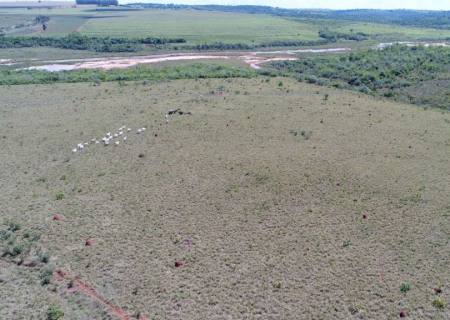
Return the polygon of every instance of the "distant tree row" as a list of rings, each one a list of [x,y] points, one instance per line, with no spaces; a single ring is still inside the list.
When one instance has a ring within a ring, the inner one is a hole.
[[[14,37],[0,36],[0,48],[42,47],[49,47],[78,50],[86,50],[100,52],[134,52],[142,49],[142,45],[161,45],[173,43],[183,43],[187,40],[180,38],[152,38],[152,37],[133,39],[125,38],[99,37],[82,35],[78,33],[72,33],[67,36],[58,38],[54,37]]]
[[[338,33],[325,30],[318,33],[322,39],[314,40],[279,40],[268,42],[251,44],[247,43],[231,43],[217,42],[194,45],[187,45],[185,39],[181,38],[157,38],[153,37],[139,38],[127,38],[107,37],[89,36],[76,33],[72,33],[63,37],[52,37],[6,36],[0,36],[0,48],[41,47],[50,47],[77,50],[86,50],[100,52],[135,52],[143,49],[143,45],[152,45],[156,46],[172,44],[184,44],[181,47],[175,46],[174,49],[195,50],[201,51],[210,50],[250,50],[258,48],[281,47],[294,47],[322,45],[334,42],[340,39],[354,40],[359,41],[367,38],[364,34],[352,34]],[[40,21],[48,21],[43,17],[39,17]]]
[[[43,15],[39,15],[35,17],[35,23],[38,24],[42,24],[46,23],[50,21],[50,17],[48,16]]]
[[[219,42],[207,43],[195,45],[188,46],[183,46],[184,49],[204,51],[202,50],[250,50],[259,48],[282,47],[291,47],[310,46],[323,45],[331,42],[323,38],[318,40],[305,41],[303,40],[280,40],[262,43],[257,44],[237,43],[229,43]]]
[[[361,41],[366,40],[368,39],[368,35],[364,33],[360,32],[356,33],[344,33],[332,31],[331,31],[327,29],[319,31],[319,35],[320,37],[328,40],[334,42],[340,40],[338,39],[357,41]]]
[[[296,14],[299,17],[317,19],[315,18],[335,20],[358,21],[376,23],[393,24],[407,26],[425,27],[450,30],[450,11],[434,11],[412,10],[384,10],[362,9],[356,9],[354,10],[339,10],[335,11],[331,10],[305,10]]]
[[[347,40],[360,41],[366,40],[369,37],[363,33],[340,33],[327,30],[321,30],[318,35],[323,39],[313,40],[279,40],[255,44],[241,43],[231,43],[217,42],[194,45],[184,45],[182,49],[197,50],[201,51],[206,50],[250,50],[259,48],[282,47],[291,47],[314,46],[323,45],[335,42],[341,39]]]

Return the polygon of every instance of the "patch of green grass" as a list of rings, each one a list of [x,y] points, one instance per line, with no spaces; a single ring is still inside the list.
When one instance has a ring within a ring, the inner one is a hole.
[[[263,184],[267,183],[270,179],[270,175],[265,173],[256,173],[255,176],[255,180],[257,184]]]
[[[14,232],[15,232],[21,229],[21,225],[17,223],[12,223],[14,222],[10,223],[9,222],[8,229],[9,231]]]
[[[346,240],[342,243],[344,244],[341,246],[345,247],[343,248],[351,246],[352,244],[351,240]]]
[[[273,288],[277,289],[281,289],[282,287],[282,283],[280,282],[276,282],[272,283]]]
[[[228,186],[225,190],[226,193],[238,193],[240,189],[239,185],[231,184],[233,185]]]
[[[293,136],[297,137],[301,137],[305,140],[309,140],[312,135],[312,131],[308,130],[298,129],[300,130],[290,130],[290,132]]]
[[[56,200],[61,200],[65,198],[65,194],[62,192],[58,192],[55,196]]]
[[[444,309],[446,307],[446,303],[445,302],[441,297],[439,297],[435,298],[432,302],[432,304],[435,308],[440,309]]]
[[[39,256],[39,260],[43,263],[45,264],[49,262],[50,258],[49,254],[47,253],[40,253]]]
[[[24,250],[24,245],[22,244],[17,244],[12,247],[12,251],[10,253],[11,256],[14,257],[20,255]]]
[[[416,193],[409,196],[404,197],[400,199],[400,203],[404,204],[413,203],[420,203],[422,200],[422,194],[419,192]]]
[[[13,233],[8,230],[1,230],[0,233],[0,240],[3,241],[7,240],[11,237]]]
[[[3,249],[2,256],[4,257],[8,256],[12,257],[16,257],[23,253],[25,251],[28,246],[26,243],[18,242],[17,243],[16,238],[11,238],[8,242],[7,246]]]
[[[400,291],[403,293],[405,293],[411,290],[411,285],[408,283],[402,283],[400,287]]]
[[[267,201],[263,201],[263,202],[257,204],[255,208],[256,213],[259,215],[263,213],[268,211],[270,208],[270,206],[268,202]]]
[[[59,306],[55,305],[53,305],[49,307],[47,311],[47,320],[58,320],[63,318],[64,317],[64,313]]]
[[[41,271],[39,277],[40,278],[40,282],[42,286],[46,286],[46,285],[50,284],[53,273],[53,270],[50,268],[46,268],[42,270]]]

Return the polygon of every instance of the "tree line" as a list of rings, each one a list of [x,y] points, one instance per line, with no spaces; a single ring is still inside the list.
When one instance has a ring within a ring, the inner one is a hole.
[[[98,52],[133,52],[141,50],[143,45],[161,45],[175,43],[185,43],[187,40],[180,38],[157,38],[153,37],[139,38],[127,38],[105,37],[92,36],[82,35],[78,33],[72,33],[63,37],[40,37],[34,36],[30,37],[24,36],[18,36],[14,37],[0,36],[0,48],[44,47],[49,47],[78,50],[86,50]]]
[[[143,49],[143,45],[151,45],[156,46],[174,44],[182,44],[182,46],[173,46],[173,49],[177,50],[181,49],[202,51],[211,50],[250,50],[258,48],[281,47],[290,47],[313,46],[322,45],[338,41],[340,39],[360,41],[367,39],[367,35],[360,33],[339,33],[326,30],[318,32],[321,39],[315,40],[281,40],[259,43],[230,43],[218,42],[198,44],[192,45],[186,44],[186,40],[182,38],[159,38],[155,37],[133,38],[104,37],[83,35],[78,33],[72,33],[66,36],[62,37],[14,36],[0,36],[0,48],[44,47],[50,47],[77,50],[86,50],[98,52],[135,52]],[[45,21],[45,19],[40,20]]]

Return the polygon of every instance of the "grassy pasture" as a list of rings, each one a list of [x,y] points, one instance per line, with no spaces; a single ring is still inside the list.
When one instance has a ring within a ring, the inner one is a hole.
[[[395,25],[375,23],[350,21],[334,20],[295,18],[288,18],[294,21],[298,21],[303,23],[315,25],[319,29],[329,29],[333,31],[345,33],[356,33],[360,32],[369,35],[373,38],[381,41],[386,40],[408,40],[431,39],[444,39],[450,37],[450,30],[428,28],[410,27]]]
[[[39,34],[47,36],[63,36],[69,34],[67,33],[75,32],[79,31],[81,26],[86,22],[87,17],[80,15],[56,15],[51,17],[51,19],[47,25],[48,27],[44,33],[39,27],[39,31],[32,35],[39,35]]]
[[[220,41],[231,43],[241,42],[245,43],[295,39],[300,40],[313,40],[318,39],[318,29],[314,26],[304,23],[299,23],[280,18],[267,15],[260,15],[238,14],[215,12],[206,12],[190,10],[146,10],[120,13],[121,17],[117,17],[101,19],[91,19],[81,27],[81,32],[88,34],[101,35],[126,35],[131,37],[148,36],[181,37],[193,43],[204,43]]]
[[[75,8],[59,9],[37,9],[37,8],[29,10],[23,9],[15,9],[1,8],[0,6],[0,27],[8,27],[33,21],[37,15],[43,15],[48,16],[51,18],[46,31],[45,34],[49,36],[58,36],[67,34],[71,32],[78,31],[78,28],[86,21],[85,19],[91,16],[88,11]],[[38,25],[31,28],[18,28],[7,33],[14,35],[38,35],[43,34],[41,27]]]
[[[0,14],[0,32],[8,34],[17,34],[20,32],[24,32],[29,33],[33,32],[29,25],[33,24],[34,16],[15,14],[10,15],[8,14]]]
[[[51,277],[51,271],[61,269],[93,286],[103,297],[136,319],[139,312],[151,319],[237,319],[397,319],[402,311],[412,319],[447,319],[450,297],[449,266],[450,205],[449,200],[450,114],[382,100],[352,92],[316,86],[283,78],[259,79],[215,79],[91,84],[87,83],[0,87],[0,137],[3,151],[0,164],[1,182],[0,253],[9,253],[0,259],[1,319],[45,319],[46,310],[64,312],[64,319],[109,319],[104,306],[75,289],[71,278],[59,281]],[[73,154],[70,150],[79,142],[103,135],[124,125],[134,128],[127,141],[115,146],[90,145],[84,152]],[[179,108],[193,115],[174,115],[167,124],[163,115],[170,108]],[[147,126],[146,134],[134,134],[136,127]],[[57,213],[64,218],[57,221],[52,216]]]
[[[34,17],[26,15],[15,15],[17,14],[11,15],[3,14],[1,15],[0,24],[0,28],[11,27],[9,26],[17,25],[23,23],[33,21]]]
[[[391,39],[394,40],[441,39],[450,37],[450,30],[435,29],[429,28],[406,27],[402,26],[394,25],[372,23],[356,22],[346,23],[340,21],[336,27],[336,31],[345,32],[361,32],[375,37],[381,40]]]

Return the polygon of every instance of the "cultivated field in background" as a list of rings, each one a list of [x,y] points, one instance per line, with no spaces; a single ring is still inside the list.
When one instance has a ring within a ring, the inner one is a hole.
[[[149,9],[137,11],[116,10],[99,12],[93,7],[78,7],[80,8],[48,9],[18,9],[0,8],[0,27],[4,24],[16,24],[22,21],[32,20],[36,15],[48,15],[51,19],[45,35],[59,36],[76,31],[89,35],[143,37],[151,36],[158,37],[183,37],[191,44],[210,43],[219,41],[227,43],[259,43],[280,40],[319,40],[318,31],[327,28],[339,32],[362,32],[380,39],[400,40],[425,39],[436,39],[450,37],[450,30],[440,30],[424,28],[407,27],[361,22],[285,18],[260,14],[243,14],[219,12],[188,10],[169,10]],[[14,34],[44,34],[39,28],[25,29],[18,28]]]

